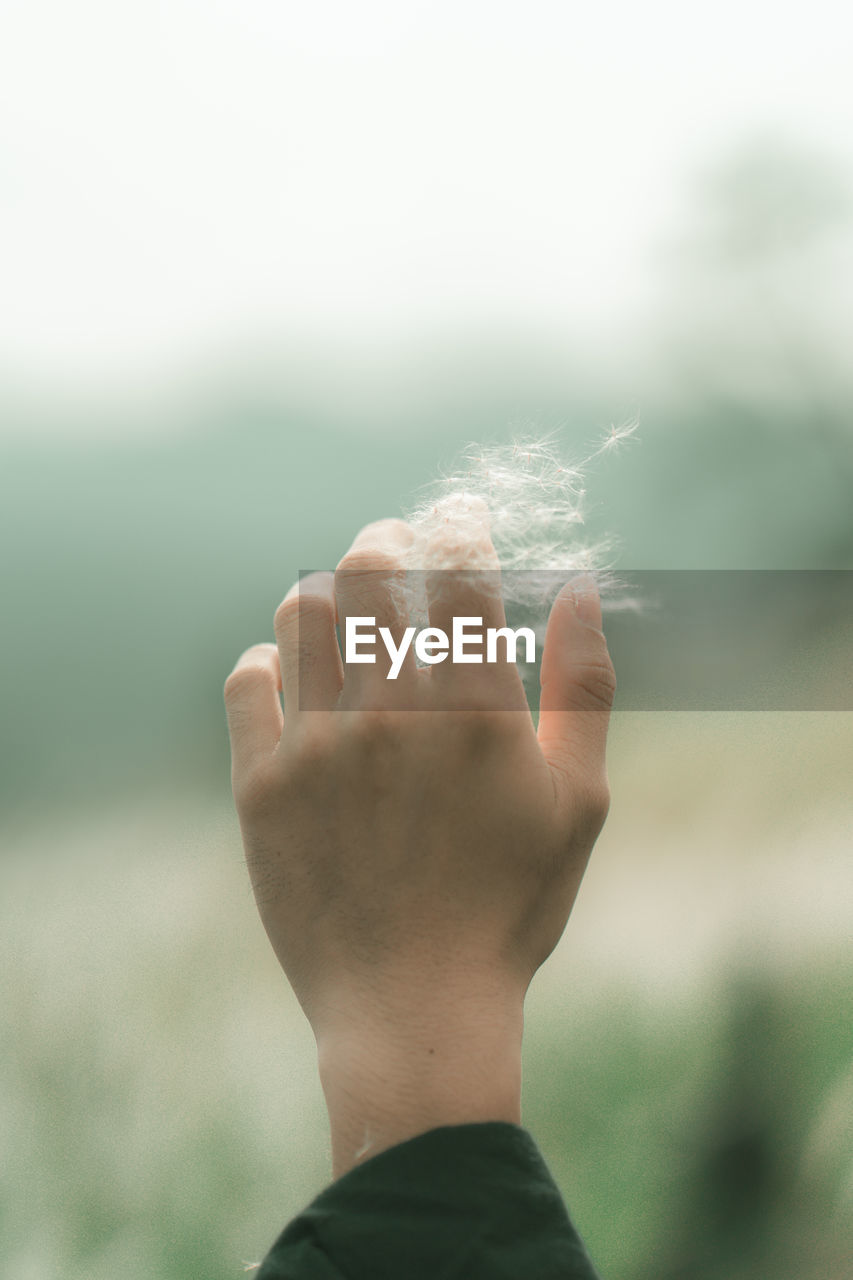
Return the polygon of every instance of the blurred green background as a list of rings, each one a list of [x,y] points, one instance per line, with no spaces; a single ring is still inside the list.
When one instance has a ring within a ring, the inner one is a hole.
[[[778,22],[790,77],[773,78],[759,55],[764,8],[747,6],[746,57],[727,63],[719,98],[702,98],[720,67],[709,52],[692,82],[678,73],[679,23],[666,6],[617,42],[617,70],[649,60],[634,126],[630,79],[611,80],[606,39],[591,17],[572,35],[554,6],[535,5],[524,20],[463,5],[468,24],[415,4],[406,20],[376,3],[358,23],[331,4],[331,27],[259,4],[203,8],[187,1],[150,19],[133,3],[58,16],[43,43],[13,5],[19,51],[1,137],[5,207],[16,230],[0,329],[0,480],[3,674],[0,678],[0,957],[5,1021],[0,1066],[0,1269],[17,1280],[236,1277],[329,1177],[330,1161],[312,1037],[256,921],[230,798],[222,684],[240,650],[271,635],[273,610],[301,568],[333,567],[363,522],[398,512],[471,441],[510,440],[517,431],[552,431],[567,458],[580,457],[612,423],[639,416],[639,439],[590,474],[588,532],[616,534],[621,568],[853,568],[852,168],[829,123],[843,120],[830,49],[819,55]],[[853,1211],[853,715],[781,712],[616,714],[610,756],[613,807],[567,933],[528,996],[524,1113],[607,1280],[835,1280],[850,1273]],[[277,99],[276,51],[317,90],[293,123]],[[562,51],[580,77],[581,121],[541,87]],[[66,36],[92,74],[62,98]],[[827,115],[802,113],[801,83],[826,89]],[[263,279],[282,304],[273,314],[240,282]],[[755,72],[764,100],[732,92]],[[833,661],[825,680],[851,679],[850,665]],[[619,110],[586,95],[604,83]],[[232,56],[239,94],[222,86]]]

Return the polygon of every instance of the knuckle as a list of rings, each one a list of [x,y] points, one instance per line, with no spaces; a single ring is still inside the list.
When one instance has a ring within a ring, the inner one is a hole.
[[[326,762],[332,755],[336,741],[331,720],[332,712],[319,712],[315,714],[306,713],[298,724],[293,744],[293,759],[298,768],[312,768]]]
[[[302,622],[309,625],[313,629],[318,625],[334,624],[334,609],[331,601],[317,596],[306,595],[301,598],[301,607],[299,611],[299,616]]]
[[[360,759],[367,762],[377,775],[383,774],[386,766],[394,767],[406,745],[399,711],[380,707],[370,707],[347,715],[345,730],[350,744],[357,752]]]
[[[612,706],[617,688],[615,670],[607,652],[599,659],[585,662],[578,669],[578,687],[581,692],[584,703],[592,709],[609,710]]]
[[[458,726],[457,733],[464,747],[474,756],[488,755],[499,746],[503,748],[504,743],[501,723],[499,718],[495,716],[493,709],[484,702],[482,706],[476,708],[469,704],[469,709],[464,712]]]
[[[239,665],[230,673],[225,682],[224,689],[225,702],[237,701],[265,686],[274,683],[274,678],[271,671],[263,666],[246,663],[245,665]]]
[[[290,640],[303,627],[314,629],[316,625],[328,623],[332,616],[332,603],[324,598],[307,594],[301,595],[294,594],[283,601],[276,610],[274,617],[274,631],[277,638]]]
[[[274,631],[277,637],[288,634],[298,623],[300,607],[300,597],[295,594],[285,598],[276,609],[274,616]],[[304,608],[304,601],[302,607]]]

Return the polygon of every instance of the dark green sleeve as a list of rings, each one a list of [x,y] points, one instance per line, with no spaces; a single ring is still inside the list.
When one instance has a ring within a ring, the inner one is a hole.
[[[537,1145],[528,1131],[510,1123],[494,1122],[437,1128],[376,1155],[332,1183],[283,1231],[256,1276],[263,1280],[598,1280]]]

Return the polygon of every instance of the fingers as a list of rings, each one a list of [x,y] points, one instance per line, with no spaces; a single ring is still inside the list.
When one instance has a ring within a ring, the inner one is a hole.
[[[446,524],[440,525],[431,533],[425,546],[427,588],[430,624],[451,634],[454,617],[470,615],[483,618],[484,625],[503,626],[505,621],[500,585],[500,564],[490,536],[490,520],[488,508],[483,500],[472,495],[459,495],[459,502],[451,510]]]
[[[593,577],[585,573],[561,590],[553,605],[547,627],[540,675],[541,691],[538,737],[540,746],[551,768],[559,794],[581,791],[606,811],[606,782],[605,751],[607,730],[616,686],[615,675],[603,632],[600,600]]]
[[[346,656],[348,634],[352,639],[350,659],[347,663],[342,704],[357,705],[367,700],[398,701],[413,694],[416,673],[404,593],[406,575],[403,566],[404,555],[414,540],[413,531],[403,520],[386,519],[371,523],[361,530],[339,564],[334,576],[334,587],[339,626]],[[388,629],[385,637],[380,636],[380,628]],[[359,624],[356,619],[373,619]],[[357,631],[365,638],[358,641]]]
[[[455,703],[468,695],[479,705],[501,705],[509,709],[528,707],[515,663],[507,660],[506,637],[497,637],[495,657],[489,661],[485,641],[486,630],[506,628],[499,559],[490,536],[490,514],[486,502],[472,495],[460,494],[446,525],[437,528],[427,543],[426,556],[429,566],[426,582],[430,626],[438,628],[452,639],[455,621],[471,639],[463,641],[463,652],[471,661],[444,662],[432,668],[432,679]]]
[[[334,707],[343,685],[343,668],[335,630],[336,614],[334,579],[333,574],[320,572],[306,575],[289,590],[275,614],[274,625],[280,665],[286,717],[290,720],[300,710],[327,710]]]
[[[281,687],[278,656],[275,645],[259,643],[242,654],[225,683],[224,696],[231,745],[233,773],[248,771],[255,762],[272,754],[280,739],[283,721],[279,692]]]

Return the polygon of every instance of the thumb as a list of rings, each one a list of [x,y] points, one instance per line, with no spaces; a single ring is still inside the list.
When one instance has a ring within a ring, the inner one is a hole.
[[[554,601],[547,625],[540,676],[541,689],[538,742],[558,784],[565,785],[580,777],[583,789],[600,782],[606,792],[605,749],[607,729],[616,687],[615,673],[602,629],[601,603],[595,582],[591,574],[581,574],[563,588]]]

